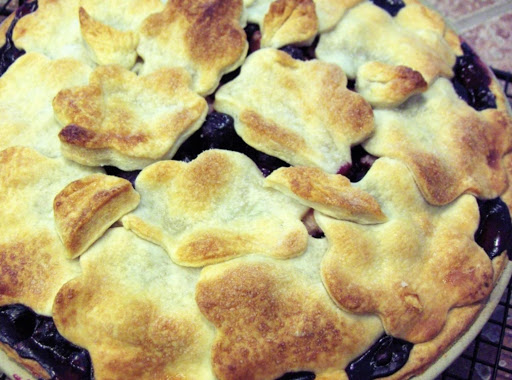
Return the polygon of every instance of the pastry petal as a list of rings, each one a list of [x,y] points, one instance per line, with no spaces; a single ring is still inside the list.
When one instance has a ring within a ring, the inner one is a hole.
[[[317,168],[299,167],[289,167],[287,168],[280,168],[271,173],[265,180],[265,186],[274,188],[295,199],[299,202],[334,218],[352,221],[363,224],[374,224],[386,221],[386,217],[383,213],[376,199],[366,192],[358,188],[356,184],[352,185],[347,177],[335,174],[328,174]]]
[[[80,179],[69,184],[55,197],[53,204],[55,221],[57,230],[70,258],[75,258],[81,254],[100,237],[113,224],[123,216],[137,207],[140,197],[127,180],[117,177],[100,174],[95,174]]]

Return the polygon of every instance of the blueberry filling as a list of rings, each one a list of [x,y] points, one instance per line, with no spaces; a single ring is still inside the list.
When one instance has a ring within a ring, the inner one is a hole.
[[[248,54],[250,54],[255,51],[260,49],[261,45],[261,34],[259,26],[257,24],[249,23],[244,29],[246,34],[247,40],[249,45]]]
[[[409,357],[410,352],[414,345],[406,341],[392,337],[388,335],[384,335],[365,352],[361,356],[350,363],[346,369],[349,379],[371,379],[388,376],[393,374],[402,368],[406,363]]]
[[[474,52],[467,43],[463,42],[461,45],[463,52],[462,56],[457,57],[455,66],[453,67],[454,75],[452,79],[452,83],[457,94],[462,99],[477,111],[489,108],[496,108],[496,101],[495,96],[489,88],[492,80],[489,71],[480,59]]]
[[[499,198],[496,198],[491,200],[478,201],[480,213],[480,221],[479,226],[475,234],[475,241],[481,246],[491,259],[496,257],[506,250],[510,260],[512,260],[512,226],[511,219],[507,205]]]
[[[293,45],[287,45],[279,49],[285,52],[295,59],[304,61],[311,60],[316,58],[316,54],[315,50],[319,40],[318,36],[310,46],[303,46],[301,47]]]
[[[84,380],[93,378],[93,373],[90,358],[87,351],[74,345],[62,337],[58,332],[52,318],[38,315],[29,308],[20,304],[15,304],[0,307],[0,342],[6,344],[16,351],[21,357],[34,360],[40,364],[50,375],[54,380]]]
[[[361,180],[366,174],[369,170],[377,158],[369,153],[360,145],[352,147],[351,151],[351,155],[352,163],[348,163],[339,168],[337,174],[340,174],[350,179],[351,182],[357,182]]]
[[[37,8],[37,1],[25,3],[19,7],[16,11],[15,16],[13,20],[6,33],[6,41],[4,45],[0,49],[0,77],[6,71],[15,60],[25,53],[24,51],[16,48],[12,39],[12,35],[14,27],[19,19],[28,14],[34,12]]]
[[[300,372],[293,372],[287,373],[275,380],[313,380],[316,378],[315,374],[311,372],[302,371]]]
[[[394,17],[404,6],[405,8],[405,3],[401,0],[371,0],[375,5],[383,9],[389,13],[390,15]]]
[[[176,154],[173,159],[188,162],[193,160],[203,151],[210,149],[222,149],[240,152],[246,155],[254,161],[265,176],[269,174],[274,170],[283,166],[289,165],[275,157],[270,156],[251,147],[242,140],[235,131],[233,118],[229,115],[213,111],[207,117],[201,128],[185,141]]]
[[[106,174],[118,177],[123,178],[131,182],[132,186],[135,186],[135,181],[137,177],[140,172],[140,170],[128,171],[124,171],[113,166],[104,166],[103,169],[105,170]]]

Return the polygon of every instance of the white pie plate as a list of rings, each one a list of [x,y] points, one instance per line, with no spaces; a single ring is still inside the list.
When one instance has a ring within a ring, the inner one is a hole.
[[[464,335],[459,338],[455,344],[444,354],[426,371],[414,379],[423,380],[428,380],[433,379],[444,371],[455,359],[459,357],[469,344],[474,340],[490,317],[496,308],[504,293],[510,280],[512,273],[512,262],[509,261],[505,269],[490,296],[485,306],[473,324]],[[21,380],[35,380],[36,378],[12,360],[0,349],[0,371],[3,371],[10,379]]]

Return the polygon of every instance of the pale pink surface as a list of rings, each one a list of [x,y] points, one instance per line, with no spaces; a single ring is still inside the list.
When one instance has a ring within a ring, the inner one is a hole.
[[[427,0],[432,5],[441,13],[451,19],[455,20],[459,18],[467,16],[467,15],[480,10],[484,8],[492,6],[499,3],[503,3],[508,0],[470,0],[472,1],[464,0]]]
[[[512,10],[498,18],[492,19],[461,34],[480,56],[482,60],[491,66],[506,71],[512,71]]]

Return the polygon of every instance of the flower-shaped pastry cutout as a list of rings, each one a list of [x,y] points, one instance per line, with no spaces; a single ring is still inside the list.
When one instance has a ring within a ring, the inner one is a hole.
[[[493,275],[492,264],[485,252],[473,240],[480,219],[476,199],[470,195],[464,195],[448,205],[440,207],[428,205],[416,186],[412,175],[405,165],[399,161],[387,158],[378,159],[360,183],[360,187],[376,197],[389,219],[385,224],[363,225],[333,219],[315,211],[316,220],[328,239],[330,247],[322,262],[322,273],[326,287],[332,297],[343,309],[358,313],[375,313],[379,315],[388,334],[415,343],[424,342],[434,338],[444,326],[449,310],[454,307],[468,305],[484,299],[492,291]]]
[[[358,188],[356,184],[352,185],[349,179],[341,175],[324,173],[321,169],[305,167],[286,167],[275,170],[265,180],[265,185],[280,191],[301,203],[332,217],[339,219],[352,221],[362,224],[368,224],[381,223],[387,220],[375,198],[366,192]]]
[[[195,285],[199,276],[199,270],[180,267],[174,264],[160,247],[143,240],[121,227],[111,229],[81,257],[82,274],[63,286],[56,297],[53,311],[56,326],[63,336],[88,350],[91,356],[95,378],[103,379],[214,379],[210,365],[210,349],[213,341],[214,329],[204,321],[194,300]]]
[[[175,262],[182,265],[199,266],[226,260],[233,257],[251,253],[259,253],[280,258],[287,258],[301,254],[306,249],[308,233],[300,218],[308,209],[277,191],[263,187],[263,176],[255,164],[248,158],[240,153],[218,150],[209,150],[202,153],[193,162],[165,161],[156,163],[144,169],[136,179],[136,188],[141,196],[141,203],[135,211],[122,218],[123,225],[140,236],[163,246]]]
[[[262,36],[261,41],[261,46],[278,48],[287,44],[306,45],[310,44],[318,33],[318,22],[315,10],[315,3],[311,0],[277,0],[275,1],[255,1],[247,10],[249,21],[260,24]]]
[[[363,143],[364,148],[371,154],[396,158],[404,162],[414,174],[415,179],[425,198],[432,204],[441,205],[449,203],[463,193],[471,193],[479,197],[490,199],[496,197],[504,191],[507,185],[507,178],[501,162],[503,155],[512,148],[512,120],[507,114],[506,110],[497,109],[475,110],[458,97],[450,81],[440,77],[426,92],[410,99],[397,109],[375,110],[375,132],[370,139]]]
[[[185,68],[192,76],[192,88],[202,95],[210,94],[216,89],[222,75],[234,70],[241,65],[245,58],[248,48],[245,32],[242,27],[243,17],[243,9],[242,0],[182,0],[178,1],[168,1],[166,7],[162,12],[149,16],[143,23],[140,30],[140,42],[137,51],[144,61],[140,73],[147,74],[163,67],[176,66]]]
[[[350,147],[366,139],[373,132],[373,113],[371,107],[361,96],[346,88],[347,78],[341,69],[335,65],[315,60],[304,62],[295,60],[284,52],[269,48],[259,50],[249,56],[238,77],[220,88],[216,95],[214,106],[216,110],[229,114],[234,118],[236,131],[246,143],[261,151],[281,159],[295,166],[310,166],[319,167],[330,173],[336,173],[342,165],[351,161]]]
[[[122,178],[100,174],[94,174],[72,182],[61,191],[55,198],[53,203],[55,220],[57,231],[70,257],[75,258],[81,254],[102,235],[107,229],[124,215],[136,208],[139,202],[140,198],[133,188],[130,182]]]
[[[100,66],[95,69],[87,86],[71,88],[59,92],[53,102],[55,117],[64,127],[59,135],[62,145],[62,152],[68,158],[85,165],[112,165],[124,170],[140,169],[158,160],[172,157],[181,144],[200,127],[206,116],[209,107],[204,99],[189,89],[190,76],[185,70],[177,68],[160,70],[146,76],[140,76],[119,66]]]
[[[374,67],[359,71],[366,64],[373,62],[394,66],[406,66],[421,75],[426,83],[430,84],[439,76],[449,77],[453,76],[452,68],[455,63],[455,52],[449,43],[444,37],[448,30],[440,17],[433,11],[418,3],[409,5],[401,9],[397,16],[393,17],[384,10],[369,2],[364,2],[351,9],[341,20],[333,30],[322,35],[316,50],[317,57],[328,62],[336,63],[342,67],[349,78],[356,78],[356,83],[361,82],[358,89],[364,93],[370,91],[365,88],[383,80],[379,73]],[[405,92],[403,87],[396,87],[403,101],[419,90],[413,86],[410,93]],[[360,75],[364,80],[359,82]],[[402,46],[409,46],[405,50]]]
[[[376,316],[359,316],[343,312],[333,304],[323,286],[320,274],[320,261],[326,249],[325,239],[317,240],[311,239],[307,252],[299,258],[284,261],[267,258],[248,256],[204,268],[197,286],[196,299],[201,311],[218,330],[212,350],[212,365],[218,378],[229,380],[242,379],[275,379],[287,372],[308,371],[315,372],[317,378],[344,378],[342,374],[347,364],[370,346],[382,333],[382,325]],[[325,376],[330,372],[332,377]]]
[[[23,303],[41,314],[50,315],[54,298],[61,286],[80,272],[78,262],[67,259],[66,251],[54,227],[52,204],[53,199],[60,190],[70,182],[98,170],[84,168],[59,158],[55,159],[45,157],[30,148],[22,147],[11,147],[0,152],[0,201],[2,205],[0,209],[0,305]]]
[[[138,27],[147,16],[163,9],[163,4],[158,0],[111,0],[107,1],[95,0],[38,0],[38,8],[35,12],[20,19],[14,29],[13,39],[17,47],[28,52],[40,52],[53,59],[59,58],[70,57],[77,59],[93,67],[97,64],[119,64],[129,68],[134,65],[137,56],[136,49],[138,42]]]
[[[16,145],[23,146],[29,146],[50,157],[61,156],[58,135],[60,128],[53,115],[52,101],[56,94],[64,88],[86,84],[88,80],[91,70],[88,66],[73,59],[51,60],[38,53],[27,53],[16,60],[0,79],[0,112],[2,116],[0,120],[0,149]]]

